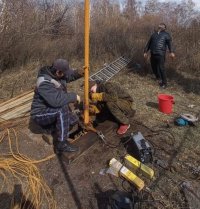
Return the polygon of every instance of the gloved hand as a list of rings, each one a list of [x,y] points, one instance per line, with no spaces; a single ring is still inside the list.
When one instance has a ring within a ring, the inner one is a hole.
[[[77,101],[79,105],[81,101],[81,99],[79,95],[78,94],[77,97]]]
[[[96,114],[100,113],[99,109],[94,105],[90,105],[89,108],[89,112],[92,114]]]
[[[103,100],[103,93],[91,93],[91,98],[92,102],[104,101]]]

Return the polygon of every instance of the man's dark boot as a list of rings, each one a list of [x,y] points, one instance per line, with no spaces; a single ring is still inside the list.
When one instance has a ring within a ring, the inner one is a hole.
[[[160,88],[165,89],[167,88],[167,84],[165,84],[161,83],[160,86]]]
[[[70,144],[65,140],[66,141],[59,141],[56,146],[56,152],[60,153],[65,152],[74,152],[79,151],[79,148],[75,146]]]

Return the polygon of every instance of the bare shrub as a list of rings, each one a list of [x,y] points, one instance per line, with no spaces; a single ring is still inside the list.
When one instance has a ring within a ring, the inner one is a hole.
[[[153,31],[159,22],[165,22],[173,38],[174,45],[176,50],[177,58],[173,66],[183,71],[192,72],[199,74],[200,56],[199,52],[200,46],[199,38],[200,32],[199,28],[200,22],[200,12],[195,9],[195,5],[191,0],[183,1],[180,3],[172,2],[162,3],[157,0],[148,0],[145,6],[138,1],[134,0],[125,0],[120,4],[115,0],[93,0],[91,3],[91,31],[90,38],[91,42],[90,47],[91,61],[94,62],[105,57],[109,60],[121,55],[126,54],[134,58],[135,62],[143,63],[143,49],[146,42]],[[0,70],[4,70],[9,68],[23,65],[33,61],[39,61],[43,63],[48,63],[58,57],[64,57],[68,59],[83,59],[84,37],[84,5],[81,1],[45,0],[5,0],[0,2],[0,43],[1,47],[0,54]]]

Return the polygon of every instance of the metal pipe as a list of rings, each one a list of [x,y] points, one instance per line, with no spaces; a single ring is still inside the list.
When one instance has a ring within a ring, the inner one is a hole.
[[[90,0],[85,0],[85,49],[84,53],[85,58],[84,69],[85,73],[84,80],[84,123],[87,124],[89,123],[89,41],[90,23]]]

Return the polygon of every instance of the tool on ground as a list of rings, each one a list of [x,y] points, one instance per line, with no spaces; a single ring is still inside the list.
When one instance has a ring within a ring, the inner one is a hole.
[[[97,134],[100,139],[102,140],[105,145],[111,148],[115,148],[119,147],[120,143],[116,145],[109,142],[108,141],[102,131],[99,131],[93,127],[93,126],[91,123],[89,124],[86,126],[85,125],[85,130],[90,131],[91,131]]]
[[[114,158],[112,158],[109,163],[110,168],[113,174],[114,175],[118,177],[122,176],[124,178],[134,185],[139,191],[143,189],[144,187],[144,181],[142,180],[132,172],[120,162],[118,161]]]
[[[175,125],[180,126],[185,126],[189,125],[189,122],[186,120],[180,117],[179,117],[175,119],[175,122],[174,120]]]
[[[124,161],[125,165],[118,161],[114,158],[111,159],[109,163],[109,167],[106,172],[107,173],[111,174],[117,177],[119,177],[121,176],[130,183],[138,190],[141,191],[144,187],[145,185],[143,180],[138,177],[135,173],[135,172],[140,173],[146,177],[150,179],[153,179],[154,177],[154,170],[149,167],[143,164],[132,156],[128,154],[124,157]]]
[[[127,154],[124,159],[125,159],[125,162],[128,167],[129,165],[130,170],[132,167],[133,171],[137,171],[142,173],[145,176],[150,179],[152,179],[154,177],[154,173],[153,169],[152,169],[149,167],[145,165],[132,156]]]
[[[190,122],[197,122],[198,121],[198,117],[193,116],[195,115],[189,114],[181,114],[180,117]]]
[[[176,124],[174,125],[181,126],[186,126],[188,125],[193,126],[196,124],[194,123],[198,121],[198,117],[193,116],[195,115],[187,114],[181,114],[180,117],[175,118],[174,123]]]
[[[149,143],[143,136],[140,131],[135,136],[133,133],[131,134],[129,143],[127,149],[127,151],[135,157],[135,158],[143,163],[151,163],[153,160],[153,150]]]

